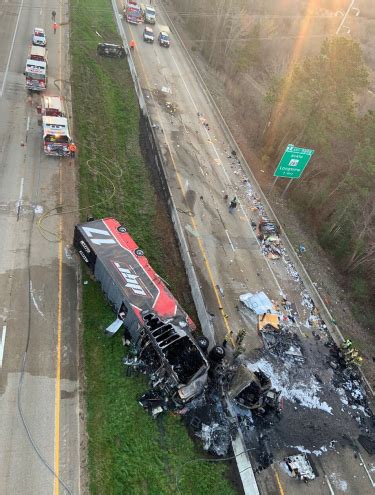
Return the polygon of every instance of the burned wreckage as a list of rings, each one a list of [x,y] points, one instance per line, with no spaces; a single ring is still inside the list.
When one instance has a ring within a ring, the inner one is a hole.
[[[101,284],[102,289],[117,314],[116,321],[106,329],[106,333],[111,336],[123,325],[125,338],[131,345],[134,364],[144,363],[151,375],[153,385],[181,404],[197,395],[201,392],[207,381],[208,363],[202,350],[190,333],[196,326],[179,305],[161,279],[150,266],[147,259],[124,227],[116,219],[109,218],[89,222],[75,227],[74,244],[82,258],[93,272],[95,277]]]
[[[150,377],[151,389],[140,398],[140,404],[155,416],[164,410],[171,409],[184,414],[193,403],[206,396],[215,397],[213,409],[217,409],[217,405],[225,395],[241,407],[262,412],[275,407],[279,396],[272,391],[270,382],[266,376],[259,376],[247,369],[245,365],[225,362],[225,348],[216,345],[209,350],[209,342],[205,337],[193,334],[197,328],[173,296],[159,275],[153,270],[143,252],[131,237],[126,228],[113,218],[107,218],[76,225],[74,236],[74,245],[83,260],[91,270],[117,315],[116,319],[106,330],[106,335],[114,335],[122,326],[124,330],[123,342],[129,346],[129,351],[123,361],[129,374],[136,372],[146,373]]]

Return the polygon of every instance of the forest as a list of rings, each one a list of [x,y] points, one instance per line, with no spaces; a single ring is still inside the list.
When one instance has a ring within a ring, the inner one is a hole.
[[[226,95],[238,111],[239,122],[246,128],[249,144],[261,159],[270,178],[287,144],[315,149],[314,157],[301,179],[294,182],[289,191],[290,203],[301,219],[315,235],[326,252],[342,275],[346,290],[350,293],[355,315],[366,327],[375,327],[374,311],[363,310],[375,305],[375,99],[373,92],[375,60],[375,7],[369,2],[361,2],[362,14],[352,11],[342,29],[337,33],[341,15],[349,3],[342,0],[286,0],[282,2],[247,0],[172,0],[175,16],[188,34],[191,52],[199,52],[209,67],[224,83]]]

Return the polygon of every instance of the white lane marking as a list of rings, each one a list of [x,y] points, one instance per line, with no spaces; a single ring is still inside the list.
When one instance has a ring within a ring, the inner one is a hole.
[[[21,0],[20,8],[19,11],[14,32],[11,46],[6,67],[4,74],[4,77],[2,85],[0,92],[0,97],[4,96],[3,95],[5,85],[9,68],[10,62],[11,59],[14,46],[19,22],[22,9],[23,8],[24,0]]]
[[[16,202],[17,209],[17,211],[22,204],[23,189],[24,185],[24,179],[22,176],[21,180],[20,187],[19,197],[17,203]]]
[[[28,134],[30,125],[30,116],[27,117],[26,132],[26,137],[25,141],[27,142],[28,138]]]
[[[2,368],[4,352],[5,345],[6,331],[7,328],[6,325],[3,325],[1,341],[0,342],[0,368]]]
[[[203,170],[201,166],[199,166],[201,172],[203,176],[205,175]]]
[[[226,228],[225,231],[225,232],[227,236],[228,240],[233,251],[235,251],[235,249],[230,237],[228,232]]]
[[[359,457],[367,474],[367,475],[369,478],[373,488],[375,487],[375,483],[372,478],[369,471],[368,470],[364,460],[363,459],[359,451],[358,453]]]
[[[207,128],[204,125],[203,127],[215,153],[217,158],[217,163],[219,163],[229,184],[232,185],[232,182],[228,175],[223,163],[215,146],[211,139],[210,134]],[[183,83],[194,107],[196,112],[198,113],[198,109],[192,96],[184,79],[180,69],[172,53],[171,56],[180,76]],[[278,287],[280,296],[284,294],[284,293],[273,271],[269,261],[265,255],[262,255],[272,275],[276,285]],[[261,245],[256,235],[251,226],[251,222],[242,205],[242,203],[238,202],[244,216],[245,216],[246,220],[250,227],[250,231],[253,235],[259,246]]]
[[[44,320],[45,316],[41,310],[40,309],[38,305],[34,296],[34,292],[32,284],[32,282],[30,279],[30,286],[29,284],[30,290],[29,288],[33,304],[37,311]]]
[[[40,16],[42,16],[42,8],[40,8]]]
[[[325,475],[325,478],[329,488],[330,492],[331,495],[335,495],[334,491],[333,490],[332,486],[329,479],[327,475]]]

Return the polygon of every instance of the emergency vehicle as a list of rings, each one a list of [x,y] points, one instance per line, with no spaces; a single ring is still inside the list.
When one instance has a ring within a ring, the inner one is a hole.
[[[63,100],[60,96],[43,96],[41,105],[38,109],[39,113],[44,116],[61,117],[65,117],[65,110]]]
[[[127,4],[125,5],[124,12],[125,17],[128,23],[134,24],[138,24],[144,22],[144,18],[142,10],[140,6],[137,2],[133,0],[129,0]]]
[[[26,66],[24,74],[26,78],[26,82],[25,84],[27,89],[33,91],[42,91],[46,90],[47,84],[47,65],[45,61],[34,60],[28,59],[26,62]]]
[[[42,116],[43,138],[43,143],[44,151],[47,155],[58,156],[70,156],[69,144],[71,143],[67,117]]]
[[[47,63],[47,50],[45,47],[32,45],[31,47],[30,45],[28,60],[33,60],[45,62]]]

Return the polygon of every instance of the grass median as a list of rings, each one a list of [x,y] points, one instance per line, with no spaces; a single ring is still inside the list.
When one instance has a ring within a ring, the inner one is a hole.
[[[126,60],[99,58],[96,53],[97,41],[119,42],[110,3],[104,0],[72,0],[70,4],[71,22],[72,89],[75,130],[74,134],[79,153],[80,203],[83,219],[89,214],[95,217],[114,216],[126,225],[155,268],[171,284],[171,289],[178,297],[187,291],[187,282],[175,241],[172,254],[170,237],[173,233],[165,208],[161,203],[141,151],[139,132],[139,110]],[[98,284],[84,270],[83,301],[83,340],[88,442],[88,471],[91,494],[208,494],[214,491],[223,495],[235,493],[234,485],[229,481],[227,464],[219,462],[211,463],[199,459],[206,458],[188,435],[179,417],[167,413],[154,420],[139,406],[137,399],[147,388],[146,377],[126,377],[121,362],[123,351],[120,335],[108,340],[103,335],[103,330],[113,319],[113,313],[104,299]]]

